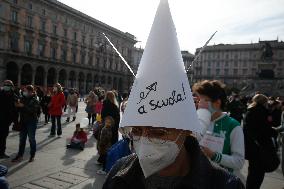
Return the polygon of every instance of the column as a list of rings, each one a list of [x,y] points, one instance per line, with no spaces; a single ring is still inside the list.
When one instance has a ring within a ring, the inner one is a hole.
[[[19,68],[18,77],[18,81],[17,86],[20,87],[21,87],[21,76],[22,70],[23,69]]]
[[[69,84],[69,73],[70,72],[66,71],[66,77],[65,84],[65,88],[69,88],[70,87]]]
[[[47,73],[48,72],[44,71],[44,77],[43,75],[44,81],[44,88],[47,89]]]
[[[55,83],[58,83],[59,73],[57,71],[55,74]],[[62,85],[62,84],[61,83],[61,85]]]
[[[36,76],[35,71],[33,68],[32,73],[32,81],[31,85],[33,85],[34,87],[35,81],[35,74]]]

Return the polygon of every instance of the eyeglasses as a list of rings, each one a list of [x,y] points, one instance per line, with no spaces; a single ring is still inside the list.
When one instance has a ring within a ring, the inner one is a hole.
[[[156,129],[158,128],[152,129],[148,128],[144,129],[136,127],[132,127],[131,134],[134,142],[135,141],[139,141],[142,136],[146,138],[151,142],[158,144],[163,144],[169,141],[169,137],[171,133],[171,132],[165,129]]]

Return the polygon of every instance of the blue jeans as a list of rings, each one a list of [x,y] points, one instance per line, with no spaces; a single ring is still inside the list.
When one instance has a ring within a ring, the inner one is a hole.
[[[18,156],[23,156],[25,151],[26,141],[28,135],[30,146],[30,153],[31,157],[34,157],[36,152],[36,142],[35,135],[37,127],[37,120],[33,120],[25,123],[22,123],[22,130],[20,132],[20,140]]]

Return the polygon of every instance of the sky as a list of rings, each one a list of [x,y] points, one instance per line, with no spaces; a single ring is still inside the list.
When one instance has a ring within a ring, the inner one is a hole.
[[[192,53],[195,53],[196,48],[202,47],[214,32],[218,31],[208,45],[221,44],[255,43],[261,40],[276,40],[278,36],[279,41],[284,41],[284,0],[169,0],[169,4],[176,29],[181,50],[186,50]],[[90,16],[122,31],[132,33],[139,42],[135,46],[144,48],[150,31],[159,2],[159,0],[68,0],[58,0],[61,2]]]

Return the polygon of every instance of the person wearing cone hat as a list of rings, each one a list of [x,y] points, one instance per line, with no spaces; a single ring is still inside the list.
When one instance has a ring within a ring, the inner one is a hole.
[[[137,189],[152,188],[175,188],[228,189],[242,189],[244,187],[239,178],[230,174],[225,170],[213,164],[203,153],[200,149],[198,141],[195,136],[202,136],[202,134],[207,128],[211,114],[207,109],[209,104],[203,104],[200,108],[198,115],[195,108],[191,91],[182,59],[174,25],[167,0],[161,0],[148,39],[138,70],[120,126],[121,131],[130,135],[133,140],[133,144],[135,153],[121,159],[115,164],[109,173],[102,189],[110,189],[133,188]]]

